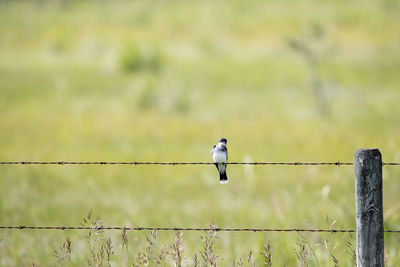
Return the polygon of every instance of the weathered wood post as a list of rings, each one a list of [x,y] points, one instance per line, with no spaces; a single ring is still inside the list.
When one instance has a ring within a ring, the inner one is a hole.
[[[382,189],[382,161],[381,154],[378,149],[361,149],[356,151],[354,158],[356,213],[356,245],[357,267],[376,266],[384,266],[384,243],[383,220]]]

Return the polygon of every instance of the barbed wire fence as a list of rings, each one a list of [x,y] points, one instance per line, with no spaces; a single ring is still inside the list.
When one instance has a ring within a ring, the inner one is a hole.
[[[308,232],[331,233],[353,233],[357,231],[353,229],[302,229],[298,228],[280,229],[258,228],[201,228],[179,227],[118,227],[100,227],[94,229],[101,230],[115,230],[138,231],[146,230],[169,231],[207,231],[230,232]],[[214,162],[154,162],[132,161],[53,161],[0,161],[0,165],[169,165],[173,166],[178,165],[214,165]],[[330,162],[303,162],[297,161],[295,162],[228,162],[227,165],[270,165],[303,166],[316,166],[320,165],[331,166],[351,166],[355,164],[352,162],[344,162],[340,161]],[[90,230],[94,227],[77,226],[0,226],[0,229],[29,230]],[[391,166],[400,166],[400,163],[396,162],[383,162],[382,165]],[[385,230],[384,233],[400,233],[400,230]]]
[[[384,260],[383,247],[384,249],[383,233],[400,233],[400,230],[384,230],[383,225],[382,190],[382,166],[400,166],[400,162],[382,162],[381,155],[378,149],[361,149],[356,152],[354,162],[343,162],[339,161],[333,162],[228,162],[227,165],[274,165],[297,166],[354,166],[356,186],[355,185],[356,197],[356,229],[314,229],[292,228],[283,229],[261,228],[213,228],[169,227],[125,227],[116,226],[112,227],[96,226],[0,226],[0,230],[111,230],[134,231],[150,230],[163,231],[205,231],[228,232],[297,232],[332,233],[357,233],[357,264],[368,262],[380,262],[379,266],[383,266]],[[0,165],[132,165],[136,166],[141,165],[167,165],[171,166],[182,165],[214,165],[214,162],[154,162],[132,161],[56,161],[0,161]],[[374,259],[365,257],[360,255],[369,255],[374,253]]]

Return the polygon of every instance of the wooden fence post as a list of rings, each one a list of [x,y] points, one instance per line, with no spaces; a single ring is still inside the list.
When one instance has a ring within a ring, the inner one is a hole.
[[[376,266],[384,266],[384,241],[382,193],[382,161],[381,154],[378,149],[361,149],[356,151],[354,158],[355,186],[356,218],[356,247],[357,267]]]

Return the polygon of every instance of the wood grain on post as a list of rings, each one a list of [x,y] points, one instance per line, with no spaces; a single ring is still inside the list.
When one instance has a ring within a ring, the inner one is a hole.
[[[356,245],[357,267],[376,266],[384,266],[384,246],[383,223],[382,187],[382,159],[381,154],[378,149],[361,149],[356,151],[354,158],[355,184],[356,212]]]

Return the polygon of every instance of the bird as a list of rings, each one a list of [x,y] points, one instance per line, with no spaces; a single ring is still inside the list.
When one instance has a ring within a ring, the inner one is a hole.
[[[226,169],[228,157],[228,153],[226,145],[227,143],[227,139],[225,138],[221,138],[217,144],[213,146],[211,152],[215,165],[219,172],[220,176],[220,184],[224,184],[228,183],[228,178],[226,174]]]

